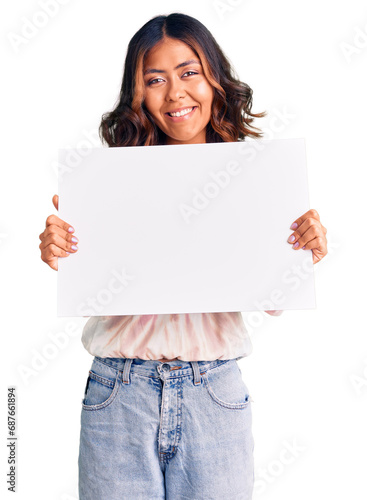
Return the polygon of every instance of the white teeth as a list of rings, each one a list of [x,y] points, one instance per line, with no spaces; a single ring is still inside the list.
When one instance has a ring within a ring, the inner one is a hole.
[[[179,116],[183,116],[187,114],[193,110],[193,106],[192,108],[188,108],[184,110],[180,111],[182,112],[173,113],[169,113],[170,116],[179,117]]]

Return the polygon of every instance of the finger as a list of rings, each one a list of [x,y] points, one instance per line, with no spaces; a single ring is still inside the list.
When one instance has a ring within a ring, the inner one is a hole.
[[[316,237],[309,241],[303,245],[305,250],[314,249],[319,249],[321,253],[322,252],[326,249],[326,247],[324,243],[324,239],[320,236],[316,236]]]
[[[321,237],[317,227],[314,225],[310,225],[308,229],[301,235],[298,235],[293,243],[292,248],[297,249],[301,248],[316,237]]]
[[[61,219],[57,216],[53,214],[52,214],[46,218],[46,228],[51,225],[54,225],[59,227],[68,233],[71,233],[75,231],[73,227],[69,224]]]
[[[59,196],[55,194],[52,199],[52,201],[56,209],[58,210],[58,208]]]
[[[321,235],[321,228],[319,222],[312,219],[308,218],[301,224],[299,228],[294,231],[288,238],[288,243],[294,245],[299,241],[299,245],[296,245],[295,249],[302,243],[303,244],[309,240],[314,238],[317,235]]]
[[[290,227],[292,229],[296,229],[308,218],[312,218],[317,220],[320,221],[320,218],[318,212],[314,209],[310,209],[304,214],[293,222]]]
[[[319,262],[327,255],[327,251],[323,252],[321,252],[317,249],[313,249],[315,250],[312,250],[313,262],[313,264],[315,264]]]
[[[57,262],[59,257],[69,257],[67,256],[71,255],[64,250],[53,244],[50,244],[41,253],[41,259],[51,267],[56,270],[58,270],[58,267]]]
[[[78,239],[74,236],[67,233],[57,226],[52,225],[47,228],[43,234],[43,238],[39,246],[42,251],[46,250],[49,245],[53,245],[59,248],[72,253],[78,250],[77,243],[78,245]]]

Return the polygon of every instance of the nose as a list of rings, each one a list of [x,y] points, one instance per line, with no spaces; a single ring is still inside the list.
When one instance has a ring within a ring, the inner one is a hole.
[[[176,101],[180,99],[181,97],[185,97],[186,93],[184,86],[184,82],[179,78],[173,78],[168,82],[166,95],[166,100],[169,101]]]

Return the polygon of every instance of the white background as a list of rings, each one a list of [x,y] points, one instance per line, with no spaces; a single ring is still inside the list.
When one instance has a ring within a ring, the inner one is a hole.
[[[42,16],[41,0],[2,3],[1,45],[2,75],[0,237],[2,332],[1,412],[2,418],[1,493],[7,490],[6,387],[16,385],[18,401],[18,499],[72,500],[77,498],[77,464],[82,394],[92,359],[79,341],[86,318],[56,318],[56,272],[41,261],[38,236],[44,229],[46,217],[54,212],[52,197],[57,191],[56,161],[58,147],[78,147],[97,131],[101,115],[113,107],[119,91],[127,45],[134,33],[153,16],[178,11],[197,17],[208,27],[232,62],[240,78],[253,88],[253,112],[268,111],[268,117],[254,124],[268,130],[264,138],[306,137],[311,207],[317,210],[327,231],[329,254],[315,266],[317,310],[285,312],[279,318],[260,313],[244,313],[255,351],[240,362],[243,378],[250,389],[252,398],[256,480],[254,499],[366,499],[367,342],[365,321],[366,283],[365,249],[367,241],[365,227],[366,112],[367,10],[362,0],[295,2],[291,0],[237,1],[223,0],[229,9],[221,15],[215,0],[139,2],[105,1],[65,0],[54,17]],[[22,36],[26,23],[45,24],[35,30],[34,36],[16,49],[8,34]],[[21,374],[26,368],[34,372],[28,378]],[[64,345],[57,348],[55,338],[64,339]],[[296,447],[293,455],[284,451],[291,446]],[[89,140],[90,147],[101,143]]]

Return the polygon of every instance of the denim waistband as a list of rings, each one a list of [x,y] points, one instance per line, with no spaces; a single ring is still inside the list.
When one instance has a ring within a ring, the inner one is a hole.
[[[171,378],[194,375],[195,380],[195,384],[200,383],[200,375],[212,369],[225,363],[239,359],[239,358],[220,360],[220,359],[209,361],[183,361],[179,359],[165,362],[154,360],[144,360],[137,358],[118,358],[94,356],[94,359],[122,372],[123,372],[123,382],[129,383],[129,372],[151,377],[161,377],[162,371],[166,378]]]

